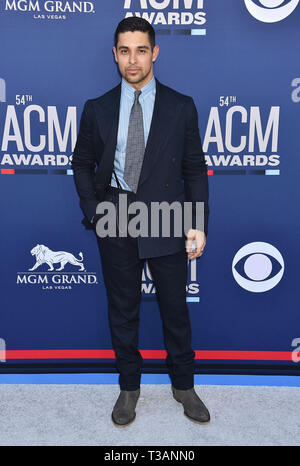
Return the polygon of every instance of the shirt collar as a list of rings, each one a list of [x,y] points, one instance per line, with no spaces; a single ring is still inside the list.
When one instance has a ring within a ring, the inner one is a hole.
[[[140,89],[142,92],[139,98],[139,100],[144,100],[153,92],[156,87],[155,77],[153,76],[151,80],[143,87]],[[122,79],[122,88],[121,90],[123,94],[124,92],[126,96],[131,99],[134,100],[134,93],[136,89],[131,86],[123,77]]]

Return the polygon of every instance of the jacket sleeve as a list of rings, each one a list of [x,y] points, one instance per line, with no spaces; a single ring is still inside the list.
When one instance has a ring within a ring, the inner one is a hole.
[[[186,105],[186,120],[185,133],[184,152],[182,166],[182,171],[183,175],[186,200],[192,202],[192,216],[193,222],[192,227],[196,229],[196,202],[204,202],[204,232],[208,235],[208,227],[209,207],[208,203],[209,197],[209,191],[207,171],[207,167],[200,138],[198,124],[198,115],[196,107],[192,98],[190,96]]]
[[[98,202],[95,191],[94,182],[96,159],[95,147],[93,141],[91,109],[89,105],[89,101],[87,101],[82,112],[80,123],[80,127],[74,151],[71,165],[73,170],[75,184],[80,200],[80,206],[85,216],[83,222],[87,227],[93,216],[95,215]]]

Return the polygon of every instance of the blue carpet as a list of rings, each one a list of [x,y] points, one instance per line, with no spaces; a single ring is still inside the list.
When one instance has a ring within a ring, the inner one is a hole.
[[[60,374],[0,374],[0,384],[118,384],[118,374]],[[195,375],[195,385],[203,385],[258,386],[281,386],[300,387],[300,377],[296,376],[248,375],[213,375]],[[170,384],[170,377],[166,374],[142,374],[142,384]]]

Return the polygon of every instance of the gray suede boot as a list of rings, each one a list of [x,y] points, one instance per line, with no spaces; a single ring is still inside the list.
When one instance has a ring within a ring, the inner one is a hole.
[[[186,390],[177,390],[172,386],[173,397],[177,401],[182,403],[184,408],[184,414],[189,418],[194,421],[201,423],[208,423],[210,419],[210,415],[207,409],[204,404],[195,392],[194,388]]]
[[[119,426],[125,426],[131,423],[135,419],[136,415],[135,410],[136,406],[140,393],[140,388],[134,391],[123,391],[122,389],[115,405],[113,409],[112,415],[112,419],[115,424]]]

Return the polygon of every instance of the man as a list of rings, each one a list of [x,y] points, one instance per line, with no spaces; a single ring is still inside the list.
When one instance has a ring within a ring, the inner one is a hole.
[[[129,17],[120,22],[115,32],[114,56],[123,79],[120,84],[99,98],[88,100],[85,104],[80,123],[80,128],[72,162],[76,186],[80,199],[80,205],[85,215],[83,223],[99,234],[103,213],[101,206],[105,200],[119,208],[121,195],[127,195],[130,207],[138,200],[150,208],[153,203],[162,201],[183,203],[187,201],[192,203],[192,221],[185,240],[184,234],[179,237],[172,233],[166,238],[160,232],[158,236],[121,235],[121,213],[117,218],[118,234],[104,237],[97,237],[108,301],[108,313],[113,346],[119,373],[120,394],[112,412],[113,422],[117,425],[127,425],[135,419],[135,409],[139,396],[142,358],[138,350],[138,331],[142,273],[145,260],[147,260],[155,287],[162,319],[167,356],[166,360],[171,378],[173,397],[183,404],[185,414],[191,419],[201,423],[210,421],[209,412],[194,390],[194,352],[191,348],[191,332],[188,308],[186,302],[187,261],[202,255],[206,242],[208,215],[208,183],[206,166],[199,135],[197,110],[192,98],[184,95],[162,84],[153,76],[153,64],[157,58],[160,49],[155,43],[155,31],[147,21],[138,17]],[[202,231],[196,229],[196,202],[204,202],[204,224]],[[191,250],[192,242],[196,243],[196,249]]]

